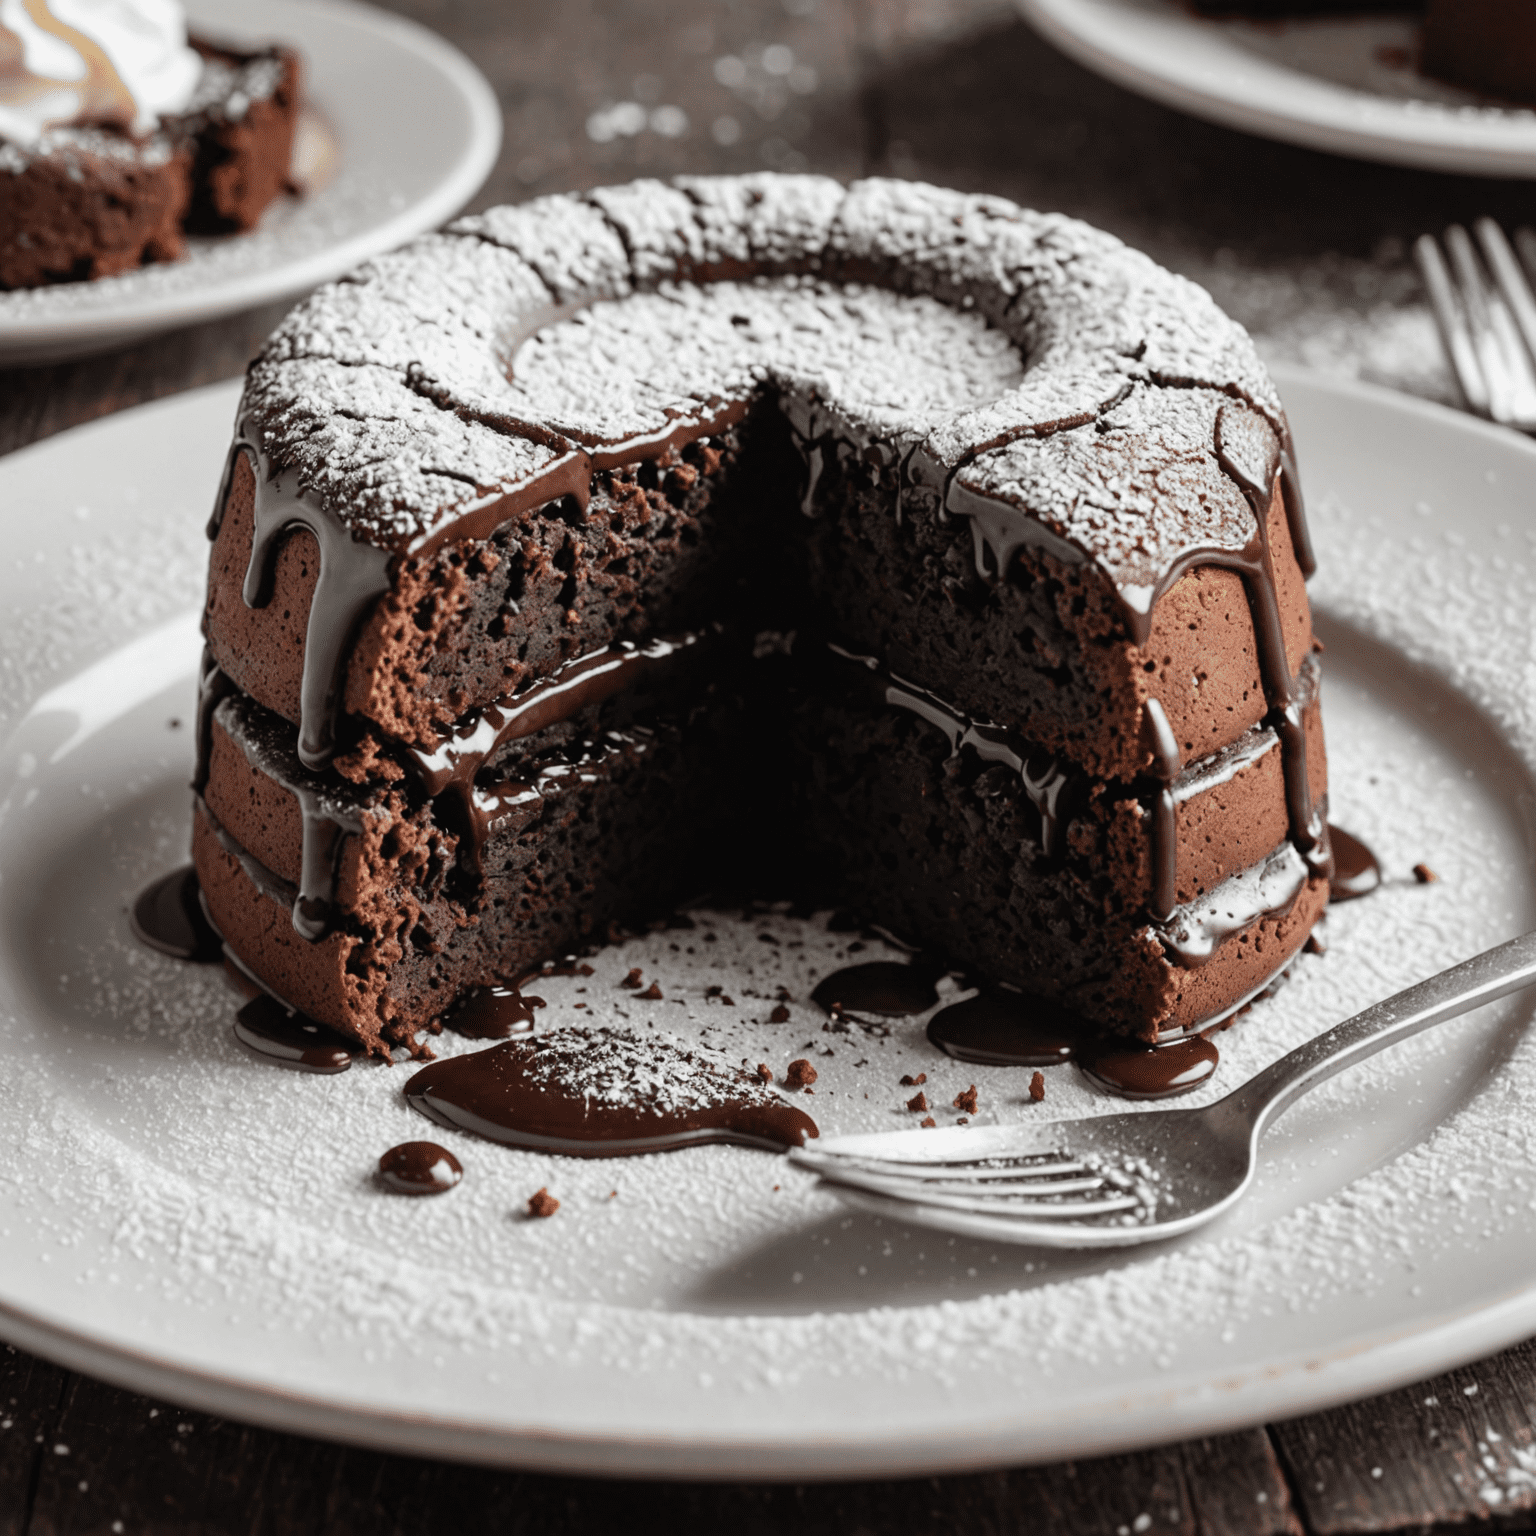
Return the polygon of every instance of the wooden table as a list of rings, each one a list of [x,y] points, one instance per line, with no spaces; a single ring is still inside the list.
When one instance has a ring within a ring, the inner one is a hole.
[[[1255,334],[1266,353],[1448,399],[1453,393],[1405,251],[1417,232],[1487,212],[1516,224],[1533,204],[1528,187],[1370,166],[1277,146],[1192,121],[1123,93],[1061,59],[996,0],[574,0],[557,6],[495,0],[392,0],[459,43],[494,82],[506,117],[506,145],[478,205],[649,174],[763,167],[909,175],[1083,215],[1205,283]],[[1104,1460],[911,1482],[799,1486],[634,1485],[485,1471],[365,1452],[242,1426],[144,1399],[0,1347],[0,1536],[24,1532],[604,1532],[625,1527],[780,1532],[1125,1533],[1415,1532],[1536,1526],[1536,1342],[1414,1388],[1293,1422]],[[0,374],[0,453],[112,410],[238,373],[285,306],[274,306],[84,362]]]

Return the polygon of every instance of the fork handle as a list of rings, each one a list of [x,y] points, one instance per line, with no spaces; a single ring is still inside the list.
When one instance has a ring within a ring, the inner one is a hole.
[[[1257,1133],[1311,1088],[1399,1041],[1536,983],[1536,931],[1513,939],[1404,990],[1337,1025],[1285,1055],[1223,1101],[1229,1108],[1245,1113]]]

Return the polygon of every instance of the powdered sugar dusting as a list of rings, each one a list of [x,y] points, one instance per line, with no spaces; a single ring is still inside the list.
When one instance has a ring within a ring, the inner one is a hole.
[[[317,294],[278,331],[257,372],[267,405],[295,423],[286,433],[268,427],[268,444],[359,536],[391,542],[423,538],[452,518],[457,504],[436,502],[423,482],[388,484],[381,460],[369,463],[378,495],[357,506],[342,491],[353,479],[329,442],[323,466],[303,421],[319,412],[294,364],[323,357],[396,369],[446,412],[469,415],[505,434],[589,445],[649,437],[707,403],[743,399],[763,389],[832,408],[858,433],[915,447],[942,473],[1010,443],[1030,440],[1038,476],[1055,483],[1048,516],[1085,500],[1111,514],[1081,518],[1070,535],[1109,572],[1170,557],[1177,517],[1146,538],[1137,464],[1094,473],[1064,432],[1108,419],[1132,395],[1147,434],[1179,438],[1179,452],[1218,477],[1213,442],[1189,435],[1189,391],[1243,397],[1281,426],[1279,400],[1246,336],[1205,294],[1109,236],[1071,219],[908,182],[872,178],[843,190],[823,178],[762,176],[638,182],[487,211]],[[506,266],[481,256],[494,298],[461,281],[455,239],[490,247]],[[989,465],[971,479],[977,495],[1016,494],[1023,483],[1009,466]],[[385,522],[373,510],[381,495],[393,510]]]

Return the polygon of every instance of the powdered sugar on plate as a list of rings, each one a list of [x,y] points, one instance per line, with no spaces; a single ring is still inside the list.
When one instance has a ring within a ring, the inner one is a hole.
[[[1158,1251],[1074,1258],[946,1238],[855,1215],[772,1155],[721,1145],[634,1159],[580,1162],[498,1146],[428,1124],[403,1101],[411,1065],[360,1064],[333,1079],[291,1075],[248,1056],[228,1029],[236,1001],[217,972],[187,969],[134,944],[122,908],[149,877],[185,857],[190,672],[113,671],[123,639],[147,646],[165,612],[58,607],[74,581],[58,519],[22,520],[9,480],[5,529],[18,566],[0,572],[27,648],[1,635],[0,991],[12,1154],[0,1176],[1,1298],[17,1338],[84,1337],[95,1368],[133,1376],[118,1350],[172,1369],[180,1396],[242,1414],[390,1444],[552,1465],[749,1474],[898,1470],[1070,1454],[1228,1426],[1429,1371],[1529,1330],[1532,1315],[1499,1312],[1525,1293],[1536,1212],[1536,1062],[1516,1003],[1432,1032],[1317,1091],[1270,1133],[1262,1183],[1232,1218],[1206,1235]],[[1533,922],[1525,811],[1536,747],[1528,655],[1536,557],[1512,510],[1529,494],[1531,450],[1462,423],[1291,380],[1284,385],[1314,498],[1334,819],[1373,845],[1389,875],[1381,893],[1330,914],[1328,955],[1300,957],[1287,983],[1220,1037],[1219,1093],[1332,1021]],[[793,1097],[828,1133],[909,1127],[913,1075],[944,1125],[973,1084],[984,1120],[1078,1115],[1112,1107],[1066,1067],[1048,1070],[1045,1103],[1030,1102],[1027,1074],[954,1063],[925,1043],[924,1019],[831,1020],[808,1000],[815,983],[838,966],[903,956],[877,937],[829,931],[825,915],[699,908],[689,918],[586,956],[592,972],[540,979],[538,1023],[661,1033],[783,1079],[791,1059],[815,1065],[814,1092]],[[168,453],[154,513],[112,504],[121,558],[151,566],[169,516],[197,527],[222,443],[177,481],[170,450],[200,431],[189,400],[57,442],[1,473],[66,484],[103,505],[122,446]],[[428,1202],[388,1196],[371,1181],[381,1151],[424,1135],[448,1145],[467,1170],[459,1188]],[[526,1218],[527,1198],[543,1186],[562,1204],[548,1221]],[[193,576],[175,574],[163,604],[196,598]],[[1484,1333],[1447,1334],[1446,1315],[1483,1320]],[[1422,861],[1441,878],[1420,886],[1408,872]],[[445,1035],[444,1055],[486,1048]],[[71,613],[43,645],[49,609]]]

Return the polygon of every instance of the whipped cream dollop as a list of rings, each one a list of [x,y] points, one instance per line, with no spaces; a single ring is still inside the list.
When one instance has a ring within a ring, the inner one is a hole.
[[[140,136],[152,132],[162,117],[185,109],[199,80],[203,61],[188,45],[184,10],[177,0],[0,0],[0,139],[23,145],[35,144],[47,129],[67,125],[106,125]]]

